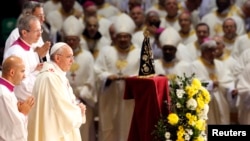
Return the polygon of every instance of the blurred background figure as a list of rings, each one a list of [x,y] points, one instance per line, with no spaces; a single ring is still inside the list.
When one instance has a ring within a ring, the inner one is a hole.
[[[86,26],[83,31],[82,34],[81,40],[82,40],[81,44],[84,49],[90,51],[94,58],[95,59],[96,59],[98,55],[100,50],[106,46],[110,45],[111,43],[111,41],[104,36],[99,32],[99,24],[98,19],[94,16],[90,16],[86,18],[85,25]]]
[[[234,58],[229,54],[223,41],[223,38],[224,37],[216,35],[218,36],[214,36],[213,38],[216,42],[217,46],[215,53],[215,58],[219,60],[224,63],[225,67],[226,67],[230,70],[231,74],[232,75],[234,79],[234,81],[235,85],[238,81],[238,77],[242,70],[241,66],[240,65],[235,58]],[[230,107],[230,124],[238,124],[238,110],[236,106],[236,102],[238,98],[238,91],[236,88],[236,86],[233,87],[234,91],[233,91],[227,95],[226,96],[228,102]]]
[[[110,4],[104,0],[93,0],[93,1],[97,6],[98,10],[97,11],[98,14],[104,17],[109,19],[110,18],[119,14],[120,12],[121,14],[121,10],[113,5]]]
[[[230,71],[225,65],[224,63],[220,61],[215,58],[215,54],[217,46],[216,42],[212,39],[208,38],[206,38],[204,42],[200,45],[201,53],[198,58],[191,63],[191,72],[190,74],[194,73],[196,77],[202,81],[207,82],[208,82],[207,89],[211,95],[211,101],[209,104],[208,120],[207,121],[208,124],[220,124],[218,125],[230,124],[230,108],[229,103],[227,99],[227,95],[231,96],[231,98],[234,94],[236,90],[235,89],[235,80]]]
[[[160,62],[161,66],[165,73],[164,73],[167,77],[170,80],[175,79],[177,75],[179,76],[183,76],[188,67],[190,64],[182,59],[181,59],[179,55],[180,53],[178,49],[180,48],[181,44],[181,39],[179,36],[178,32],[174,29],[170,28],[166,28],[161,34],[159,38],[160,44],[160,46],[162,50],[162,57],[157,60],[158,61]]]
[[[97,134],[95,130],[94,121],[96,104],[97,102],[96,89],[94,69],[94,59],[91,53],[87,50],[82,47],[80,41],[81,43],[81,37],[83,30],[83,26],[81,22],[74,16],[69,16],[65,21],[63,24],[62,31],[65,43],[66,43],[72,48],[74,57],[74,61],[70,69],[67,73],[67,77],[71,86],[76,97],[81,100],[85,104],[87,109],[86,112],[86,123],[82,125],[80,129],[81,133],[82,141],[95,141],[96,135]]]
[[[162,53],[159,42],[159,37],[161,33],[164,29],[165,28],[161,28],[160,25],[161,21],[159,15],[156,11],[151,11],[146,14],[145,24],[144,22],[144,28],[141,30],[134,33],[132,37],[132,41],[133,43],[138,45],[138,47],[142,48],[142,44],[144,39],[144,34],[146,31],[149,32],[149,37],[151,46],[153,53],[154,59],[158,59],[162,57]]]
[[[164,6],[165,9],[167,14],[166,15],[165,17],[161,17],[161,24],[160,26],[164,28],[171,27],[178,31],[180,28],[178,21],[179,11],[178,3],[177,0],[166,0]]]
[[[237,14],[240,13],[240,9],[234,5],[231,1],[232,0],[216,0],[216,8],[212,11],[209,13],[208,13],[202,17],[201,21],[208,24],[210,28],[210,34],[211,36],[218,35],[223,35],[222,24],[225,19],[230,17],[234,19],[236,21],[237,25],[237,31],[236,31],[238,35],[241,35],[245,33],[245,25],[244,20]]]
[[[187,12],[183,12],[179,14],[178,22],[180,27],[179,34],[181,38],[181,43],[185,45],[186,45],[197,40],[197,36],[196,33],[194,29],[194,27],[191,20],[191,15]]]
[[[82,6],[80,11],[76,8],[74,6],[76,2],[76,0],[61,0],[61,7],[58,9],[52,11],[47,14],[46,17],[47,22],[50,24],[51,28],[51,32],[53,39],[52,39],[54,44],[55,43],[61,41],[62,41],[61,32],[62,25],[65,19],[70,16],[72,15],[78,17],[76,18],[80,18],[83,14]]]
[[[134,6],[136,7],[132,7],[129,13],[130,17],[132,18],[136,25],[135,33],[137,31],[143,30],[145,27],[145,15],[143,9],[139,6]]]
[[[208,38],[210,35],[209,30],[209,26],[205,23],[199,23],[197,26],[196,24],[195,31],[197,38],[198,39],[194,41],[187,44],[186,47],[187,48],[181,48],[180,51],[182,53],[186,53],[184,57],[186,61],[192,62],[193,61],[199,57],[201,53],[201,45],[204,41],[204,39]]]
[[[98,9],[97,5],[93,2],[89,0],[88,0],[83,3],[83,5],[84,13],[81,19],[80,19],[83,23],[84,27],[86,27],[86,19],[89,17],[95,16],[97,18],[98,22],[98,30],[102,35],[103,36],[108,39],[110,39],[109,31],[108,27],[112,24],[111,20],[107,19],[109,18],[104,17],[98,13]]]
[[[62,7],[61,0],[47,0],[44,2],[44,6],[45,16],[46,16],[52,11],[57,10]],[[83,10],[81,5],[82,4],[78,2],[80,1],[75,1],[73,6],[75,10],[76,8],[79,12],[83,12]]]
[[[128,76],[134,75],[138,74],[139,70],[140,60],[140,49],[131,43],[132,35],[136,26],[131,18],[126,14],[122,14],[117,17],[114,23],[115,31],[115,41],[113,46],[109,46],[104,48],[100,51],[95,63],[95,71],[97,74],[97,79],[100,86],[98,104],[99,126],[99,130],[98,135],[99,137],[98,141],[108,141],[127,140],[130,128],[130,124],[132,119],[132,115],[134,110],[134,100],[124,100],[123,96],[125,85],[124,79]],[[119,22],[122,20],[124,22]]]
[[[165,1],[167,0],[157,0],[157,3],[152,4],[146,11],[146,15],[149,11],[155,11],[159,14],[160,18],[163,17],[165,17],[167,14],[165,8]]]
[[[228,52],[231,56],[233,50],[236,46],[235,45],[237,38],[239,37],[237,33],[236,32],[237,28],[237,24],[233,18],[226,18],[223,23],[222,25],[223,31],[223,41],[226,47],[225,48],[226,52]]]

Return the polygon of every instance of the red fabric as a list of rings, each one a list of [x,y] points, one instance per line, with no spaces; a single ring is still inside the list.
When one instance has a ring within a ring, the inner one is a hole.
[[[160,117],[161,114],[167,114],[166,108],[164,102],[166,100],[169,102],[170,99],[168,89],[168,81],[166,77],[162,76],[152,76],[154,77],[146,78],[139,78],[137,77],[127,78],[126,81],[124,99],[135,99],[135,107],[132,121],[129,134],[128,141],[152,141],[153,137],[152,133],[155,128],[155,126]]]

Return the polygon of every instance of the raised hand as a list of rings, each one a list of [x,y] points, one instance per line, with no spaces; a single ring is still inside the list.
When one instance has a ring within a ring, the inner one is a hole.
[[[37,52],[40,58],[41,58],[45,57],[50,48],[51,44],[51,42],[50,41],[46,41],[42,46],[43,47],[36,47],[35,52]]]

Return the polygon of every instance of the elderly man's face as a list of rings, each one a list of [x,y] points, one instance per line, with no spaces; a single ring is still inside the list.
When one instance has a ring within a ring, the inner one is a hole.
[[[144,14],[144,12],[141,7],[137,6],[137,7],[132,8],[130,14],[131,17],[134,21],[137,26],[139,26],[143,24],[144,22],[144,17],[145,19]]]
[[[178,21],[182,31],[188,32],[191,28],[191,23],[192,25],[191,20],[190,14],[186,13],[182,13],[179,17],[179,21]]]
[[[92,37],[93,38],[96,34],[98,31],[99,26],[98,19],[95,17],[89,17],[86,22],[86,28],[91,38]]]
[[[116,35],[116,42],[117,46],[121,49],[128,49],[130,47],[131,43],[131,35],[127,33],[120,33]]]
[[[225,37],[227,37],[228,39],[232,39],[236,36],[237,32],[236,34],[236,27],[237,29],[236,24],[233,20],[227,20],[223,25],[223,30]]]
[[[168,16],[173,17],[177,16],[178,14],[178,4],[176,0],[167,0],[165,5],[165,9],[167,12]]]
[[[209,35],[209,30],[207,26],[203,25],[202,25],[198,27],[197,26],[196,33],[197,37],[200,43],[202,43],[204,39],[208,37]]]
[[[214,37],[215,42],[216,40],[216,45],[217,45],[216,49],[214,53],[215,57],[218,58],[222,56],[224,52],[225,45],[224,45],[222,37]]]
[[[71,66],[74,61],[73,50],[67,45],[63,47],[61,52],[56,53],[56,57],[55,61],[58,66],[62,69],[62,71],[66,72],[70,70]]]

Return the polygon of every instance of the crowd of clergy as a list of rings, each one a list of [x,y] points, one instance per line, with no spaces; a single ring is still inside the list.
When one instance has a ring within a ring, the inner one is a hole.
[[[34,2],[33,4],[24,4],[19,20],[28,13],[37,17],[40,21],[41,29],[38,41],[31,44],[32,50],[37,53],[40,59],[33,59],[29,56],[22,55],[28,63],[25,84],[32,91],[31,83],[35,82],[34,66],[50,60],[49,48],[58,42],[65,42],[72,48],[74,55],[74,61],[70,70],[66,74],[74,93],[86,106],[86,123],[82,125],[80,129],[82,141],[127,141],[134,108],[134,100],[124,100],[123,96],[125,85],[124,79],[128,77],[138,75],[139,70],[142,44],[147,30],[154,59],[155,75],[165,75],[170,80],[178,76],[195,74],[200,80],[208,83],[207,88],[211,95],[207,123],[212,124],[250,124],[250,41],[250,0],[126,0],[86,0],[82,2],[74,0],[48,0],[43,2]],[[17,27],[6,40],[4,56],[14,52],[12,48],[19,35]],[[21,90],[16,92],[17,99],[26,99],[29,93],[26,94]],[[34,3],[39,3],[41,6],[34,6]]]

